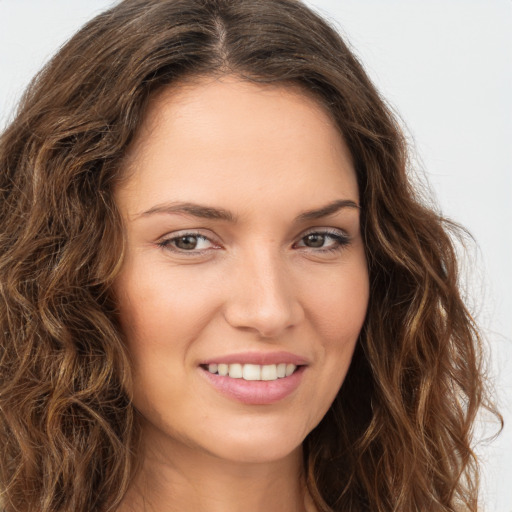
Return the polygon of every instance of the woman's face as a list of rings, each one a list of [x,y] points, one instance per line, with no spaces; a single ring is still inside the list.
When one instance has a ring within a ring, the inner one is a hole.
[[[153,99],[127,159],[127,178],[115,195],[126,226],[127,250],[124,266],[116,284],[122,326],[134,366],[133,402],[142,415],[145,441],[156,446],[173,446],[234,461],[256,462],[281,459],[295,452],[307,434],[319,423],[333,401],[345,377],[366,312],[368,299],[368,274],[359,223],[359,193],[350,154],[336,127],[318,103],[295,87],[250,84],[232,77],[203,79],[166,89]]]

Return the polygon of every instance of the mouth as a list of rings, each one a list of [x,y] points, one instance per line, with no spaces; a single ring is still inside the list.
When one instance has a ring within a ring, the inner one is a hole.
[[[263,365],[253,364],[234,363],[230,364],[222,363],[214,363],[200,366],[211,374],[234,379],[242,379],[246,381],[274,381],[288,377],[294,374],[301,365],[296,365],[292,363],[283,363]]]
[[[270,405],[281,401],[293,395],[300,386],[307,365],[288,362],[283,362],[272,364],[261,364],[234,362],[223,362],[216,363],[211,361],[199,366],[202,375],[217,392],[229,399],[247,405]]]

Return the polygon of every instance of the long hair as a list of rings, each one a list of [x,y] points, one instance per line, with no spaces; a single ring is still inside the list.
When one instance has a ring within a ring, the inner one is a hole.
[[[149,98],[160,88],[192,76],[233,74],[251,82],[298,85],[316,97],[338,126],[353,156],[361,197],[362,227],[370,278],[370,304],[348,375],[329,412],[303,443],[308,489],[321,512],[477,511],[477,463],[471,448],[472,425],[479,406],[485,403],[478,331],[459,294],[456,256],[450,234],[454,227],[421,201],[409,183],[407,147],[397,122],[336,30],[297,0],[126,0],[92,20],[67,43],[34,80],[23,97],[15,118],[0,139],[0,484],[4,512],[113,511],[118,506],[134,473],[139,432],[137,418],[126,392],[130,389],[130,365],[116,316],[112,285],[123,263],[122,224],[112,193],[120,178],[121,161],[140,124]]]

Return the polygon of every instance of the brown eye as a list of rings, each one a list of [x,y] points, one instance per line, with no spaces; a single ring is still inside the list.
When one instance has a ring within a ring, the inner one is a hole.
[[[305,246],[313,248],[319,248],[324,246],[326,237],[325,235],[317,233],[313,233],[308,235],[303,238],[304,244]]]
[[[174,244],[178,249],[187,250],[193,250],[197,248],[198,242],[198,237],[193,235],[185,235],[174,239]]]

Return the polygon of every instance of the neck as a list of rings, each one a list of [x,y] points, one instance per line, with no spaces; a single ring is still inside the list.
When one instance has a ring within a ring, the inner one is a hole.
[[[284,459],[261,462],[245,462],[225,460],[206,452],[195,449],[175,441],[165,445],[159,444],[144,448],[142,462],[139,470],[118,512],[264,512],[306,512],[314,510],[311,505],[306,503],[301,446]]]

